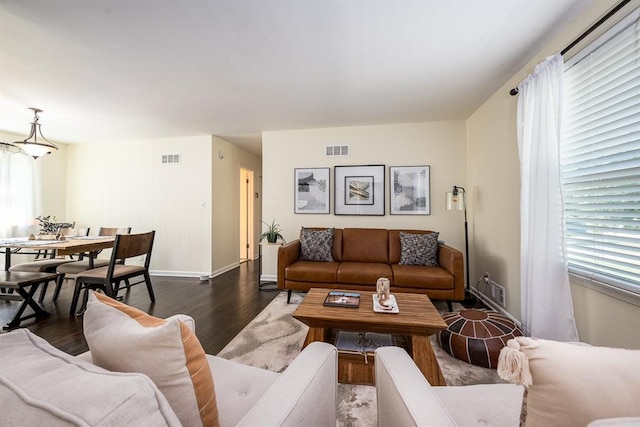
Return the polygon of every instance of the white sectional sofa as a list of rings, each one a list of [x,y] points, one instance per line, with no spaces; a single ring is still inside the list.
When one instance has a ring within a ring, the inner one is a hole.
[[[90,352],[74,357],[55,348],[41,338],[24,328],[0,335],[0,420],[0,425],[83,426],[177,426],[182,425],[165,397],[148,377],[142,374],[112,372],[92,364]],[[336,347],[320,342],[309,344],[284,372],[280,374],[240,364],[211,355],[206,355],[214,380],[220,426],[306,426],[311,419],[313,425],[334,427],[336,419],[337,355]]]
[[[524,387],[512,384],[499,384],[443,387],[432,387],[427,381],[405,350],[398,347],[381,347],[376,350],[375,361],[375,371],[377,395],[378,427],[437,426],[441,427],[454,426],[518,426]]]
[[[640,427],[640,350],[590,346],[524,337],[508,340],[507,346],[501,350],[497,373],[504,379],[516,384],[494,384],[441,387],[433,387],[426,380],[405,350],[397,347],[384,347],[376,350],[375,363],[378,421],[379,427],[396,426],[508,426],[547,427],[551,426],[574,427]]]

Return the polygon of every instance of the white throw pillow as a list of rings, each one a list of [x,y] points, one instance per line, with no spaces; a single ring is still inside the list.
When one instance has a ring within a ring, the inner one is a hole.
[[[24,328],[0,335],[0,409],[0,425],[7,426],[29,425],[46,427],[77,425],[180,426],[179,421],[166,399],[149,378],[142,374],[132,373],[111,372],[56,349],[43,339]]]
[[[174,316],[167,319],[160,319],[103,295],[91,292],[84,318],[84,334],[91,352],[93,363],[111,371],[126,372],[138,372],[147,375],[163,393],[184,426],[215,426],[219,424],[215,393],[211,371],[204,351],[193,330],[182,321],[183,317]]]
[[[621,417],[640,417],[640,350],[635,350],[579,345],[554,341],[524,337],[519,337],[508,341],[507,346],[501,350],[498,366],[498,374],[506,380],[527,386],[526,398],[523,402],[523,420],[527,427],[557,425],[583,427],[598,419]]]

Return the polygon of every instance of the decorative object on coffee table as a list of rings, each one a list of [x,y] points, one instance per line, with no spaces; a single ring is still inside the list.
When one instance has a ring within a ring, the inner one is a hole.
[[[378,299],[380,303],[384,303],[390,296],[390,282],[388,278],[384,277],[377,278],[376,288]]]
[[[508,340],[523,334],[513,321],[506,316],[491,310],[479,309],[468,309],[453,313],[444,314],[443,318],[449,327],[438,332],[438,341],[443,350],[458,359],[477,366],[494,369],[497,367],[499,353],[506,344]]]
[[[358,308],[360,301],[360,294],[355,292],[329,291],[323,303],[326,306],[343,307]]]

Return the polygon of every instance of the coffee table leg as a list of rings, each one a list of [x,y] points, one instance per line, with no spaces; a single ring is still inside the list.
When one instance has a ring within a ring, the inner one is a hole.
[[[445,386],[447,385],[436,358],[428,336],[412,336],[412,357],[417,366],[431,385],[434,386]]]
[[[316,341],[325,342],[326,334],[325,335],[326,330],[323,328],[316,328],[310,327],[303,346],[303,350],[309,343]]]

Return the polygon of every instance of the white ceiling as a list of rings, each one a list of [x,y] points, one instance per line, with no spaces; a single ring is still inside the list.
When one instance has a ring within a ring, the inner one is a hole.
[[[465,119],[594,0],[183,0],[1,0],[0,5],[0,130],[26,135],[32,116],[29,106],[44,109],[40,117],[43,133],[50,140],[74,143],[214,134],[260,154],[260,132],[272,130]]]

